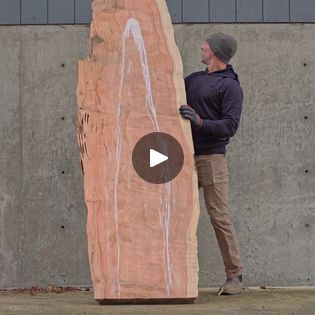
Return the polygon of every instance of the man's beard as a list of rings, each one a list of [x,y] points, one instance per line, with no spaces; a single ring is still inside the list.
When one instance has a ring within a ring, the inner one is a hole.
[[[203,58],[202,57],[201,62],[207,66],[211,63],[211,59],[210,58],[208,59]]]

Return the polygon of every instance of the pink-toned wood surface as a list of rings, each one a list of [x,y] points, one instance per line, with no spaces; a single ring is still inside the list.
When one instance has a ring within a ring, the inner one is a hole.
[[[178,115],[178,107],[186,102],[181,58],[175,42],[173,29],[165,0],[95,0],[92,5],[93,13],[90,35],[90,54],[88,58],[79,61],[77,90],[78,116],[78,139],[84,176],[85,201],[88,209],[87,225],[88,253],[95,298],[108,300],[193,298],[198,296],[198,269],[196,232],[199,213],[197,180],[194,164],[190,125]],[[139,177],[132,166],[132,150],[140,138],[154,131],[169,133],[179,141],[185,154],[184,166],[176,178],[165,184],[150,184]]]

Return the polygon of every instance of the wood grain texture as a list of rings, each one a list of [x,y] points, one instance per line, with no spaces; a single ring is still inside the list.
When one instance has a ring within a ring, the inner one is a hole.
[[[194,166],[190,124],[179,117],[178,107],[186,102],[181,58],[175,42],[173,29],[165,1],[159,0],[94,0],[92,5],[93,13],[90,35],[90,56],[78,63],[77,101],[78,105],[78,139],[84,176],[85,199],[88,211],[87,224],[88,252],[95,299],[114,300],[195,298],[198,294],[198,269],[196,232],[199,215],[199,203],[196,172]],[[169,133],[179,141],[185,154],[184,166],[179,175],[172,181],[161,185],[150,184],[141,179],[134,170],[131,157],[133,148],[140,138],[154,131]]]

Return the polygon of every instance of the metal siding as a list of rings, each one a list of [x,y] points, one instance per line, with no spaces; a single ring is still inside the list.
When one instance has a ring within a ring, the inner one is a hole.
[[[0,24],[20,24],[20,0],[0,0]]]
[[[74,24],[74,0],[48,0],[48,24]]]
[[[262,22],[262,0],[237,0],[237,22]]]
[[[91,23],[92,17],[92,10],[91,8],[92,0],[75,0],[75,23]]]
[[[209,1],[207,0],[193,0],[195,1],[187,0],[183,0],[183,22],[196,22],[194,23],[203,22],[209,22]]]
[[[263,7],[263,12],[264,22],[289,22],[290,17],[289,16],[289,0],[264,0]]]
[[[43,1],[44,0],[22,0],[21,3],[21,24],[47,24],[47,0]]]
[[[286,22],[315,23],[315,0],[166,0],[173,23],[224,22]],[[78,23],[83,24],[90,24],[92,16],[91,4],[93,0],[0,0],[0,25],[11,24],[17,25],[21,24],[73,24]]]
[[[235,22],[236,20],[236,0],[210,0],[210,22]]]
[[[182,0],[166,0],[167,5],[170,13],[171,17],[173,23],[181,23],[182,21]]]
[[[315,0],[291,0],[290,19],[291,22],[315,22]]]

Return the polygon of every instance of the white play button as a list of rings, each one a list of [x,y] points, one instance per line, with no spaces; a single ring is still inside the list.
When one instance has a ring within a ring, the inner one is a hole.
[[[151,149],[150,150],[150,166],[151,168],[167,160],[168,160],[168,158],[167,156],[162,154],[155,150]]]
[[[132,154],[132,163],[137,174],[144,180],[152,184],[164,184],[174,179],[181,171],[184,161],[184,153],[178,141],[171,135],[161,132],[154,132],[144,136],[140,139],[139,139],[134,148]]]

